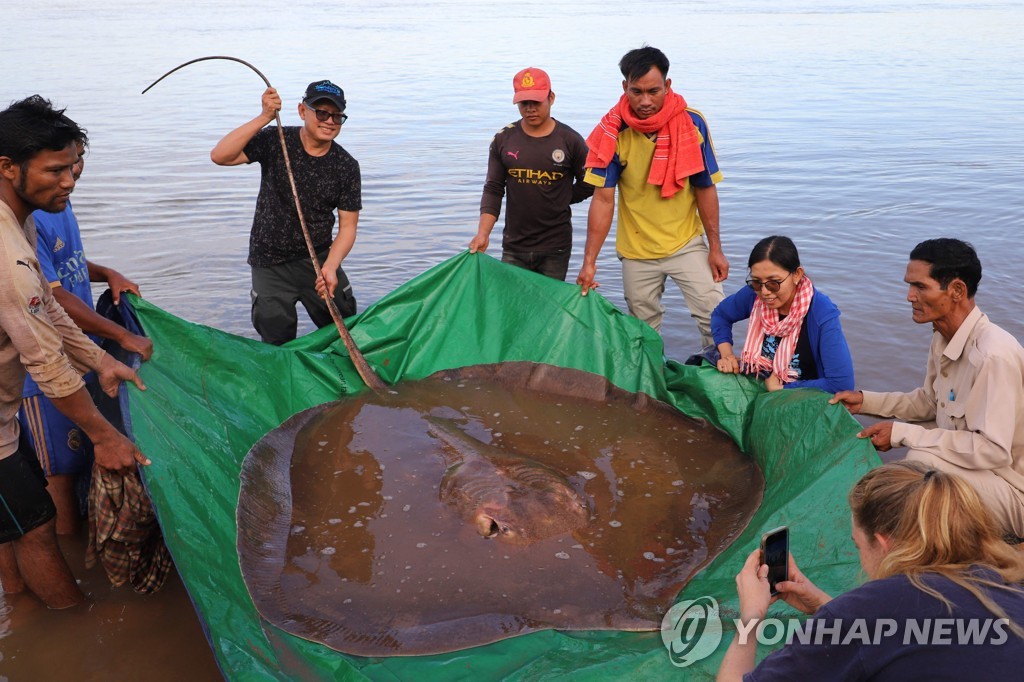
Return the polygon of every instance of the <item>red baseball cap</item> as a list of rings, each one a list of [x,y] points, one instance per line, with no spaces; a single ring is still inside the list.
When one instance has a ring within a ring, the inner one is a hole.
[[[543,101],[547,99],[551,91],[550,78],[546,72],[538,68],[530,67],[517,72],[513,80],[514,92],[513,103],[524,101]]]

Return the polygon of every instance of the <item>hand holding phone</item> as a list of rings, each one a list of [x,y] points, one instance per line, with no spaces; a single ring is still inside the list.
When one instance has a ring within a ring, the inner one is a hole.
[[[768,566],[768,579],[771,596],[778,595],[777,586],[778,582],[788,581],[789,534],[788,527],[783,526],[765,533],[762,537],[760,546],[762,562]]]

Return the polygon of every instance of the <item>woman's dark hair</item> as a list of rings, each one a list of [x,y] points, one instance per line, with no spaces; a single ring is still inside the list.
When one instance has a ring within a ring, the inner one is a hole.
[[[973,246],[961,240],[950,238],[938,238],[924,241],[915,246],[910,255],[910,260],[922,261],[930,264],[930,277],[938,282],[944,291],[954,279],[961,279],[966,286],[969,299],[974,297],[982,276],[982,266]]]
[[[767,260],[789,272],[794,272],[801,266],[798,251],[791,239],[787,237],[775,235],[765,238],[758,242],[752,250],[748,262],[748,269],[752,268],[755,264]]]
[[[87,132],[64,114],[64,109],[56,110],[49,101],[38,95],[33,95],[25,99],[14,103],[0,113],[0,155],[10,158],[12,162],[24,167],[35,155],[44,150],[61,151],[74,142],[88,143]]]

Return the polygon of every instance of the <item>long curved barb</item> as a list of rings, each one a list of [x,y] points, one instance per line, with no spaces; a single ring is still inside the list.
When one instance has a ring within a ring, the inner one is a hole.
[[[369,365],[353,340],[332,297],[324,296],[325,300],[340,336],[362,380],[375,392],[379,394],[385,392],[387,388],[385,384]],[[290,185],[301,228],[313,267],[318,278],[321,274],[321,266],[309,233],[301,206],[286,144],[279,112],[275,112],[275,117],[279,140],[283,155]],[[258,75],[268,87],[272,87],[268,79],[255,66],[241,59],[228,56],[205,56],[185,62],[167,72],[142,91],[143,95],[158,83],[175,72],[191,64],[208,60],[225,60],[238,62],[248,67]]]

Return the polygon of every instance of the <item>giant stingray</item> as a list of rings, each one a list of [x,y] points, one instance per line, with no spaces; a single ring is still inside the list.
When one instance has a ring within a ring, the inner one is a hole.
[[[238,547],[242,574],[258,611],[270,623],[290,633],[347,653],[365,656],[422,655],[463,649],[538,630],[656,630],[683,585],[741,532],[760,503],[764,480],[756,466],[722,433],[646,396],[622,391],[595,374],[531,363],[503,363],[443,371],[421,381],[402,383],[392,395],[367,394],[315,407],[293,416],[254,445],[243,462],[238,510]]]

